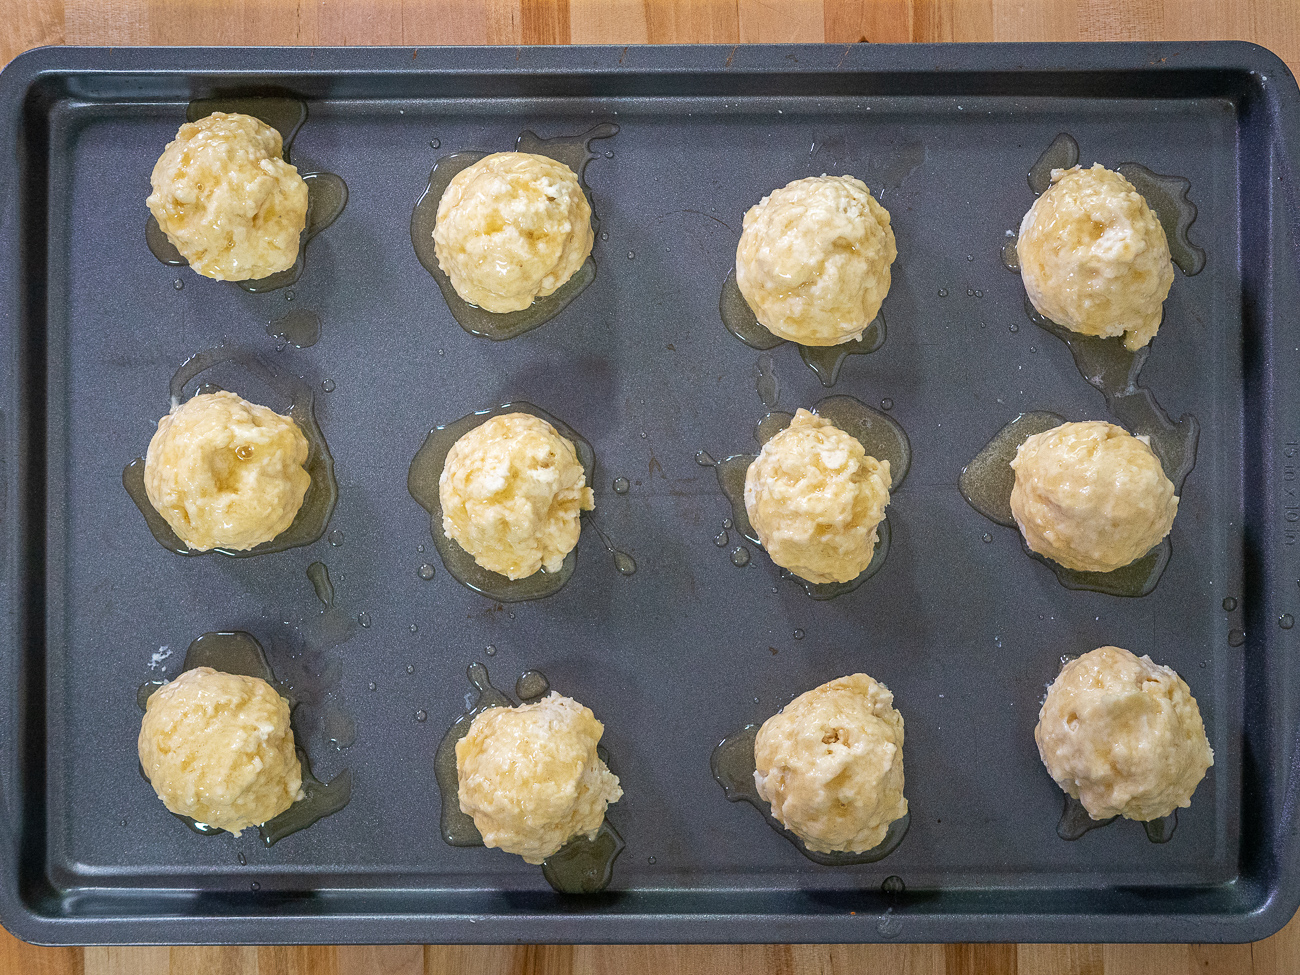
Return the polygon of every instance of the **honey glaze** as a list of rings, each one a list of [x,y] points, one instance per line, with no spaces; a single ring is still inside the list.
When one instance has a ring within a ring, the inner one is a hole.
[[[189,645],[180,673],[200,667],[208,667],[220,672],[257,678],[266,682],[289,703],[291,714],[299,703],[291,689],[277,679],[261,645],[252,635],[241,631],[204,633]],[[301,767],[303,797],[277,816],[259,826],[259,835],[267,848],[288,836],[342,810],[351,799],[351,774],[349,769],[342,770],[327,784],[313,776],[306,752],[299,746],[296,751]],[[202,835],[216,835],[226,831],[183,815],[172,813],[193,831]],[[144,712],[149,698],[164,682],[153,680],[141,685],[137,692],[137,705]],[[300,742],[303,737],[299,728],[294,728],[295,741]],[[141,774],[148,782],[148,777],[141,768]]]
[[[308,209],[294,266],[263,278],[231,282],[247,292],[262,293],[286,287],[299,280],[304,269],[307,243],[326,229],[341,215],[347,204],[348,192],[345,181],[335,173],[301,173],[308,190]],[[291,144],[307,118],[306,104],[299,99],[250,97],[198,99],[189,103],[186,116],[188,122],[194,122],[217,111],[244,114],[257,118],[281,133],[283,158],[289,162]],[[151,213],[145,224],[146,245],[157,259],[166,266],[188,266],[188,262],[173,245]]]
[[[861,443],[867,455],[890,464],[890,499],[902,484],[910,467],[911,454],[910,443],[903,428],[890,417],[848,396],[832,396],[818,402],[811,412],[826,419]],[[744,499],[745,480],[749,467],[758,457],[754,454],[737,454],[716,462],[701,450],[696,462],[713,467],[721,490],[731,504],[733,528],[750,542],[761,547],[762,543],[749,518]],[[813,583],[783,569],[780,574],[796,581],[811,598],[819,600],[831,599],[856,589],[880,570],[888,554],[891,534],[887,508],[886,516],[877,527],[877,542],[869,565],[855,579],[841,583]],[[793,419],[792,413],[773,412],[766,415],[756,427],[755,438],[761,446],[788,426]]]
[[[1051,569],[1061,584],[1067,589],[1093,591],[1109,595],[1134,597],[1146,595],[1154,590],[1169,561],[1172,548],[1168,535],[1142,558],[1110,572],[1091,572],[1069,569],[1029,548],[1019,530],[1010,508],[1010,497],[1015,481],[1015,473],[1010,465],[1021,445],[1031,436],[1054,428],[1065,422],[1058,414],[1042,411],[1022,414],[1002,429],[961,472],[958,484],[961,494],[974,509],[989,520],[1015,531],[1025,554]],[[1177,494],[1183,480],[1171,477]]]
[[[567,282],[550,295],[537,297],[528,308],[514,312],[493,313],[467,302],[458,294],[437,260],[433,236],[439,203],[454,176],[490,154],[485,152],[458,152],[438,159],[430,174],[427,186],[414,208],[410,225],[411,240],[418,259],[436,282],[453,317],[464,330],[474,335],[498,341],[514,338],[553,319],[595,280],[596,264],[590,255]],[[586,166],[596,155],[590,148],[592,141],[614,137],[620,129],[614,123],[601,123],[576,136],[541,139],[530,131],[524,131],[518,138],[514,151],[546,156],[564,164],[574,172],[592,209],[592,234],[599,234],[599,221],[585,176]]]
[[[826,853],[809,850],[801,838],[785,827],[772,816],[769,804],[760,797],[754,779],[756,769],[754,746],[760,725],[750,724],[721,741],[711,754],[711,769],[714,778],[722,788],[728,801],[749,803],[762,814],[769,827],[785,838],[808,859],[826,866],[848,866],[879,861],[898,848],[910,827],[910,813],[891,823],[883,841],[872,849],[858,853],[838,852]]]
[[[332,456],[314,416],[312,387],[299,378],[267,362],[255,353],[232,346],[220,346],[194,354],[183,363],[171,380],[169,389],[172,408],[185,400],[185,387],[202,374],[222,366],[226,383],[240,387],[259,384],[272,396],[288,403],[287,415],[293,419],[307,440],[309,451],[304,467],[310,478],[310,484],[295,518],[288,528],[274,538],[249,550],[240,551],[218,548],[210,550],[232,557],[249,557],[312,544],[324,535],[337,500],[338,490],[334,475]],[[178,536],[149,500],[144,483],[145,457],[137,457],[123,471],[122,479],[125,490],[140,511],[155,539],[168,550],[182,555],[195,556],[208,553],[193,550]],[[210,393],[225,387],[206,382],[197,392]],[[254,402],[263,402],[255,397],[245,397]]]
[[[844,362],[848,356],[870,354],[880,349],[886,340],[886,325],[882,310],[867,327],[859,339],[831,346],[806,346],[795,343],[803,362],[815,372],[823,386],[828,388],[834,385]],[[719,310],[724,325],[730,333],[752,348],[762,351],[770,350],[788,342],[775,335],[759,322],[738,287],[734,266],[724,281],[719,303]]]
[[[552,573],[542,569],[525,578],[514,580],[479,565],[469,553],[444,533],[439,483],[449,449],[464,435],[492,417],[512,413],[527,413],[549,422],[560,435],[572,443],[584,472],[586,485],[594,484],[595,454],[589,443],[566,424],[542,410],[525,402],[515,402],[468,415],[452,423],[436,427],[428,434],[409,466],[407,483],[409,494],[430,514],[430,530],[434,544],[448,572],[467,588],[501,602],[513,602],[543,598],[559,591],[572,575],[576,562],[576,548],[567,553],[559,570]],[[636,569],[632,561],[628,572],[623,569],[629,557],[609,546],[619,572],[630,575]]]
[[[467,735],[475,717],[492,707],[514,707],[514,702],[491,684],[487,669],[479,662],[467,668],[467,677],[478,693],[475,704],[454,722],[444,736],[435,753],[434,770],[441,798],[440,832],[444,842],[457,847],[483,846],[483,840],[471,817],[460,809],[458,776],[455,751],[456,743]],[[541,864],[544,878],[557,892],[567,894],[591,894],[603,890],[611,882],[614,862],[626,846],[621,836],[606,818],[591,839],[583,835],[575,836]],[[527,671],[518,680],[515,688],[523,703],[530,703],[546,695],[550,689],[549,681],[539,671]],[[601,759],[608,762],[605,749],[597,748]]]

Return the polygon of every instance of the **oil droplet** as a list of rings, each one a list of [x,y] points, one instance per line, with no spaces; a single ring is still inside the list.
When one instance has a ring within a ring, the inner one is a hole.
[[[714,545],[720,548],[728,546],[729,540],[729,534],[725,531],[721,531],[713,538]]]
[[[426,581],[431,580],[435,577],[436,570],[432,564],[426,563],[420,566],[418,570],[418,574],[420,578]]]
[[[1019,273],[1020,267],[1017,248],[1018,244],[1018,234],[1014,231],[1007,231],[1007,238],[1003,245],[1001,255],[1003,266],[1013,273]]]
[[[327,378],[322,381],[322,389],[327,393],[335,391],[336,385],[332,379]]]
[[[247,864],[247,860],[245,855],[241,851],[237,856],[237,860],[240,865],[243,866]]]
[[[725,529],[729,530],[733,528],[733,524],[732,519],[728,518],[723,520],[722,527]]]
[[[255,881],[250,884],[250,889],[255,892],[261,889],[261,884]]]
[[[417,552],[421,553],[425,553],[425,547],[422,543],[417,545]]]
[[[636,573],[637,566],[635,560],[630,554],[620,551],[614,551],[614,560],[616,569],[622,576],[630,576]]]
[[[602,232],[600,235],[600,239],[603,241],[608,241],[609,237],[608,232]]]
[[[365,628],[369,628],[371,626],[372,622],[371,616],[366,612],[362,612],[358,614],[357,620],[360,625]]]
[[[610,159],[614,158],[614,153],[608,149],[604,154],[606,159]]]
[[[630,484],[628,479],[624,477],[617,477],[612,484],[612,488],[616,494],[624,495],[628,493],[630,489]]]
[[[178,278],[173,281],[173,286],[176,291],[180,291],[184,289],[184,281]]]
[[[407,664],[406,671],[409,675],[414,673],[416,668],[411,664]]]
[[[247,461],[251,459],[255,452],[255,447],[251,444],[241,444],[235,451],[237,458],[242,461]]]
[[[516,696],[523,702],[527,703],[538,700],[550,692],[549,680],[541,672],[534,670],[529,670],[520,675],[516,682],[515,689]]]
[[[793,632],[793,638],[796,640],[800,640],[804,639],[805,635],[805,631],[802,629],[795,629]]]
[[[948,297],[948,291],[942,288],[938,290],[938,297]]]
[[[749,551],[742,546],[733,550],[730,556],[731,563],[738,568],[747,566],[751,559]]]
[[[977,289],[973,295],[978,298],[982,298],[984,295],[983,291]]]
[[[657,861],[655,856],[650,856],[646,859],[649,865],[654,865]]]
[[[991,533],[986,532],[982,536],[982,541],[986,543],[990,543],[993,541],[993,537]]]
[[[409,631],[413,634],[418,632],[418,624],[412,623],[409,627]]]
[[[633,251],[629,251],[627,255],[628,260],[632,260],[636,257]]]
[[[342,530],[336,529],[330,533],[329,540],[329,544],[333,547],[339,547],[343,545],[345,537]]]
[[[897,876],[890,876],[883,881],[881,887],[882,892],[889,894],[896,894],[903,893],[906,889],[903,880]]]
[[[1019,331],[1020,327],[1018,323],[1011,323],[1009,326],[1009,331],[1012,333],[1016,333]]]
[[[426,711],[422,710],[417,710],[414,715],[416,722],[422,723],[427,720],[427,715]]]
[[[368,689],[373,692],[377,690],[377,686],[376,682],[368,682]]]
[[[1051,184],[1051,174],[1054,169],[1069,169],[1078,164],[1080,156],[1078,142],[1067,133],[1060,133],[1034,163],[1027,175],[1029,187],[1035,195],[1040,195],[1048,189]]]
[[[489,645],[485,648],[485,652],[487,656],[493,656],[497,653],[497,649],[495,645]]]
[[[1281,629],[1292,629],[1295,623],[1294,617],[1290,614],[1284,614],[1279,617],[1278,624]]]
[[[967,288],[967,293],[968,297],[974,297],[976,292],[972,289]]]
[[[893,409],[894,402],[891,398],[885,397],[880,402],[881,408],[887,411]]]
[[[308,309],[295,309],[266,326],[265,332],[269,336],[300,349],[311,347],[318,342],[321,332],[321,318],[316,312]]]
[[[1234,647],[1239,647],[1243,645],[1245,641],[1245,635],[1244,631],[1237,629],[1233,629],[1228,632],[1227,639],[1229,646]]]
[[[294,290],[290,289],[286,291],[285,297],[286,301],[292,302],[296,299],[296,294]]]
[[[308,578],[312,585],[318,599],[326,609],[333,606],[335,595],[334,587],[330,578],[328,568],[323,562],[315,561],[308,566],[306,572]]]
[[[716,467],[716,462],[707,452],[700,450],[694,455],[697,465],[707,467]]]
[[[433,149],[437,149],[441,147],[441,143],[439,139],[435,138],[430,140],[429,147]]]
[[[1222,605],[1224,611],[1231,612],[1237,609],[1238,605],[1237,599],[1233,597],[1227,597],[1223,600]]]

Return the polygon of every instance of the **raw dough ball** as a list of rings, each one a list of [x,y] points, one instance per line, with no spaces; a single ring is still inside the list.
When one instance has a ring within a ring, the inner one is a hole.
[[[755,782],[760,797],[770,804],[773,816],[815,852],[866,852],[883,842],[890,823],[907,815],[903,763],[904,722],[888,689],[864,673],[839,678],[799,695],[762,725],[755,740]]]
[[[530,863],[539,864],[576,835],[593,836],[603,822],[607,805],[615,802],[623,795],[619,782],[596,753],[604,727],[584,705],[554,692],[541,701],[513,708],[493,707],[475,717],[467,735],[456,744],[460,810],[472,817],[486,845],[519,855]]]
[[[499,313],[527,309],[537,297],[552,294],[570,279],[590,254],[594,241],[590,206],[574,172],[561,162],[542,155],[515,152],[493,153],[454,175],[439,202],[433,235],[437,260],[461,298],[488,311]]]
[[[263,278],[294,266],[308,210],[308,189],[296,168],[282,159],[282,137],[276,129],[248,115],[216,112],[197,122],[183,124],[156,164],[151,179],[153,190],[146,202],[163,232],[196,272],[214,279],[238,281]]]
[[[1036,311],[1060,325],[1082,334],[1105,337],[1123,336],[1126,348],[1135,352],[1154,338],[1162,319],[1162,305],[1175,278],[1165,231],[1146,201],[1123,176],[1096,164],[1090,169],[1052,170],[1052,186],[1040,196],[1023,218],[1016,247],[1024,285]]]
[[[858,339],[878,313],[891,284],[890,266],[898,255],[888,211],[871,196],[865,184],[852,176],[800,178],[771,193],[746,213],[736,256],[736,282],[758,321],[776,336],[807,346],[830,346]]]
[[[463,435],[449,451],[438,483],[445,535],[459,544],[482,567],[517,581],[542,569],[558,571],[566,555],[576,546],[580,531],[580,511],[594,509],[594,492],[585,485],[585,473],[572,443],[560,435],[550,423],[524,412],[495,416]]]
[[[182,540],[194,551],[215,549],[248,550],[279,535],[292,524],[311,482],[305,467],[309,451],[307,439],[292,418],[280,415],[266,407],[246,401],[232,392],[198,394],[160,419],[146,456],[144,483],[149,501]]]
[[[878,539],[877,528],[889,503],[890,463],[868,456],[858,441],[825,419],[800,408],[789,426],[767,442],[746,473],[744,497],[746,510],[754,529],[774,563],[813,583],[846,582],[856,578],[869,565]]]
[[[1188,687],[1175,671],[1117,647],[1103,646],[1066,664],[1049,689],[1034,733],[1042,761],[1059,786],[1080,801],[1093,819],[1102,820],[1118,815],[1141,821],[1156,820],[1190,804],[1190,798],[1214,760],[1198,707]]]
[[[1069,569],[1097,572],[1113,571],[1144,556],[1169,533],[1180,502],[1146,437],[1134,437],[1116,425],[1100,421],[1070,422],[1027,438],[1010,464],[1016,475],[1009,503],[1016,522],[1030,549]]]
[[[243,829],[264,823],[283,812],[301,796],[301,768],[297,758],[287,702],[264,680],[201,667],[186,671],[154,692],[149,699],[138,739],[139,761],[157,794],[170,811],[239,835]]]

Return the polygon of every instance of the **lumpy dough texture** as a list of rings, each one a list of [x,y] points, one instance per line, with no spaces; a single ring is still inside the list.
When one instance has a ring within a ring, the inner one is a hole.
[[[852,176],[824,176],[799,179],[771,193],[746,213],[736,256],[736,282],[760,324],[777,336],[807,346],[829,346],[859,339],[878,313],[891,284],[890,266],[898,255],[888,211],[873,198],[865,184]]]
[[[884,840],[890,823],[907,815],[903,765],[904,722],[890,691],[867,675],[859,673],[836,679],[800,695],[762,724],[755,741],[755,782],[759,796],[770,804],[773,817],[798,836],[811,851],[860,853],[874,848]]]
[[[170,811],[239,835],[243,829],[264,823],[288,809],[301,795],[301,767],[297,759],[288,703],[264,680],[199,667],[185,672],[150,695],[138,738],[139,761],[157,794]]]
[[[1022,220],[1016,249],[1022,278],[1030,300],[1038,312],[1057,324],[1083,334],[1104,337],[1123,336],[1125,347],[1133,352],[1149,343],[1162,321],[1162,305],[1175,278],[1165,231],[1144,198],[1123,176],[1096,164],[1090,169],[1052,170],[1052,186],[1038,198]]]
[[[309,452],[307,439],[294,421],[263,406],[246,401],[232,392],[198,394],[160,419],[146,456],[144,482],[149,501],[181,539],[194,551],[215,549],[248,550],[279,535],[292,524],[311,482],[305,467]]]
[[[1190,804],[1191,796],[1214,760],[1197,704],[1187,685],[1174,670],[1115,646],[1103,646],[1067,663],[1049,689],[1034,733],[1043,764],[1060,787],[1080,801],[1092,818],[1100,820],[1116,816],[1142,821],[1156,820]]]
[[[1145,437],[1134,437],[1116,425],[1100,421],[1066,423],[1026,439],[1010,464],[1016,475],[1009,503],[1016,522],[1029,548],[1071,570],[1110,572],[1143,557],[1169,533],[1179,506],[1174,488]]]
[[[151,178],[153,190],[146,202],[163,232],[196,272],[212,279],[239,281],[263,278],[294,266],[308,210],[308,189],[296,168],[282,159],[282,137],[277,130],[255,118],[240,114],[216,112],[198,121],[184,124],[156,163]]]
[[[482,567],[517,581],[542,569],[558,571],[566,555],[576,546],[580,532],[580,511],[594,508],[594,492],[585,485],[585,473],[572,443],[560,435],[550,423],[524,412],[494,416],[461,437],[449,451],[438,483],[445,535],[459,544]]]
[[[454,176],[439,201],[433,234],[437,261],[462,299],[495,314],[527,309],[537,297],[550,295],[564,285],[583,264],[594,245],[590,206],[574,172],[567,165],[548,157],[529,153],[509,152],[490,154]]]
[[[456,744],[460,810],[471,816],[487,847],[498,847],[537,865],[560,849],[572,836],[593,836],[603,822],[607,805],[616,802],[623,794],[619,782],[596,753],[604,727],[587,707],[554,692],[541,701],[513,708],[493,707],[475,717],[467,735]]]
[[[766,551],[776,564],[813,583],[847,582],[857,577],[871,561],[878,538],[877,530],[889,501],[890,465],[867,455],[861,443],[829,421],[800,408],[789,426],[768,441],[746,473],[744,496],[746,512]]]

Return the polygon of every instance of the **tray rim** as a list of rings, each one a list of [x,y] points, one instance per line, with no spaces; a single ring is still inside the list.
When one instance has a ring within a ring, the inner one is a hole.
[[[671,77],[846,74],[977,78],[982,74],[1015,77],[1034,72],[1145,72],[1164,81],[1181,72],[1235,70],[1249,76],[1275,127],[1300,119],[1300,92],[1288,67],[1271,51],[1246,41],[1203,42],[1043,42],[988,44],[867,45],[863,44],[486,47],[239,47],[157,48],[43,47],[21,53],[0,74],[0,108],[14,147],[0,160],[0,178],[9,186],[20,185],[23,164],[20,134],[34,87],[58,75],[162,74],[213,79],[254,75],[271,78],[364,75],[410,76],[507,74],[517,78],[569,74]],[[23,889],[24,829],[45,828],[41,797],[25,795],[19,816],[8,797],[0,796],[0,912],[0,922],[21,939],[39,944],[340,943],[368,941],[396,943],[623,942],[628,943],[769,941],[835,943],[889,940],[836,906],[809,902],[801,913],[767,911],[749,894],[754,911],[660,911],[653,908],[666,892],[649,891],[547,909],[486,912],[325,914],[308,903],[345,893],[321,888],[316,897],[277,895],[260,898],[260,913],[249,913],[246,899],[199,893],[190,897],[202,910],[186,915],[57,916],[35,908],[41,892]],[[1300,767],[1295,728],[1288,728],[1291,760],[1274,827],[1275,853],[1252,909],[1235,915],[1213,910],[1214,892],[1179,889],[1170,893],[1205,901],[1205,912],[1162,915],[1137,911],[1155,892],[1115,891],[1113,909],[1085,916],[1051,911],[945,913],[905,910],[908,941],[1070,941],[1083,920],[1092,921],[1091,941],[1145,941],[1144,929],[1176,925],[1197,941],[1254,941],[1278,931],[1300,904],[1300,847],[1294,835]],[[8,580],[44,580],[43,567],[30,564],[43,545],[40,531],[18,519],[6,523],[8,574],[0,582],[10,606],[22,606],[26,586]],[[0,636],[0,665],[18,673],[14,687],[43,690],[44,676],[23,669],[20,642],[41,629],[28,606]],[[22,272],[12,268],[0,309],[6,321],[0,345],[16,364],[24,311],[17,301]],[[6,205],[0,230],[0,246],[16,246],[18,220]],[[1278,140],[1288,176],[1299,171],[1297,146]],[[2,715],[8,740],[24,740],[14,726],[20,706]],[[367,938],[340,938],[334,927],[366,927]],[[13,479],[28,455],[20,452],[5,491],[17,492]],[[723,892],[691,891],[685,900],[725,897]],[[41,450],[13,431],[9,438],[33,454]],[[78,888],[76,899],[95,900],[94,888]],[[574,929],[582,936],[556,938],[556,928]],[[969,66],[974,61],[999,65],[989,72]],[[1272,298],[1272,276],[1267,275],[1264,298]],[[1266,564],[1278,543],[1264,544]],[[435,53],[420,64],[420,52]]]

